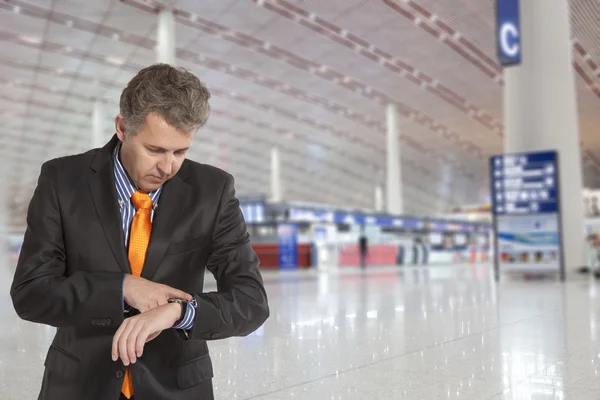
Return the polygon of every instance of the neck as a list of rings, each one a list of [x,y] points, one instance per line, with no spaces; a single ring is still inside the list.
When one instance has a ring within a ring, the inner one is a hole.
[[[125,155],[123,151],[123,146],[121,142],[117,155],[117,156],[124,170],[129,178],[133,182],[136,187],[136,189],[139,189],[139,185],[134,180],[130,171],[129,164],[126,152],[125,151]]]

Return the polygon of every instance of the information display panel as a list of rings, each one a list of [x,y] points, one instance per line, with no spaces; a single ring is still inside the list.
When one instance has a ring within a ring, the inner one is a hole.
[[[557,151],[510,154],[494,156],[490,158],[490,176],[496,245],[495,267],[497,279],[500,272],[515,271],[527,273],[558,272],[564,277],[564,269],[560,212],[559,167]]]

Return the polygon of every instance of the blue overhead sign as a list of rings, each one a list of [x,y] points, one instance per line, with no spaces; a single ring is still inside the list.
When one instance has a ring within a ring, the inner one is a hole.
[[[522,50],[519,11],[519,0],[496,0],[496,30],[497,52],[500,64],[505,66],[521,64],[521,54]]]
[[[495,156],[490,159],[491,183],[493,211],[494,215],[523,215],[555,213],[559,213],[558,168],[558,154],[554,151],[534,153],[511,154]]]
[[[407,229],[443,231],[456,232],[471,232],[475,231],[475,225],[451,222],[436,221],[405,216],[397,216],[377,214],[371,214],[359,212],[343,211],[326,211],[315,209],[298,207],[289,209],[289,221],[294,222],[308,222],[331,223],[355,225],[374,225],[382,227],[391,227]]]
[[[265,211],[265,207],[264,203],[260,202],[247,202],[249,203],[243,202],[245,203],[240,203],[240,207],[246,223],[258,223],[266,221]]]

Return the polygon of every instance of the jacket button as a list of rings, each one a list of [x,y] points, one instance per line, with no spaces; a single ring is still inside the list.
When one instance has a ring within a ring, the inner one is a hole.
[[[118,379],[122,379],[124,376],[124,374],[122,370],[117,370],[116,373],[116,378]]]

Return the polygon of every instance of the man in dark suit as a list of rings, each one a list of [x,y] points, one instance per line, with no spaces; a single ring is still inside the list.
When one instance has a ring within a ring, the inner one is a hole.
[[[185,159],[195,132],[208,120],[210,92],[192,73],[163,64],[157,64],[140,71],[129,83],[121,95],[120,113],[116,118],[116,134],[106,146],[83,154],[52,160],[44,164],[28,211],[26,232],[11,291],[15,311],[25,320],[58,327],[57,333],[47,355],[40,400],[115,400],[126,398],[140,400],[190,400],[213,399],[212,379],[213,372],[206,341],[250,334],[267,320],[269,310],[256,255],[249,243],[249,236],[235,195],[233,176],[215,168]],[[216,277],[218,292],[202,293],[205,267]]]

